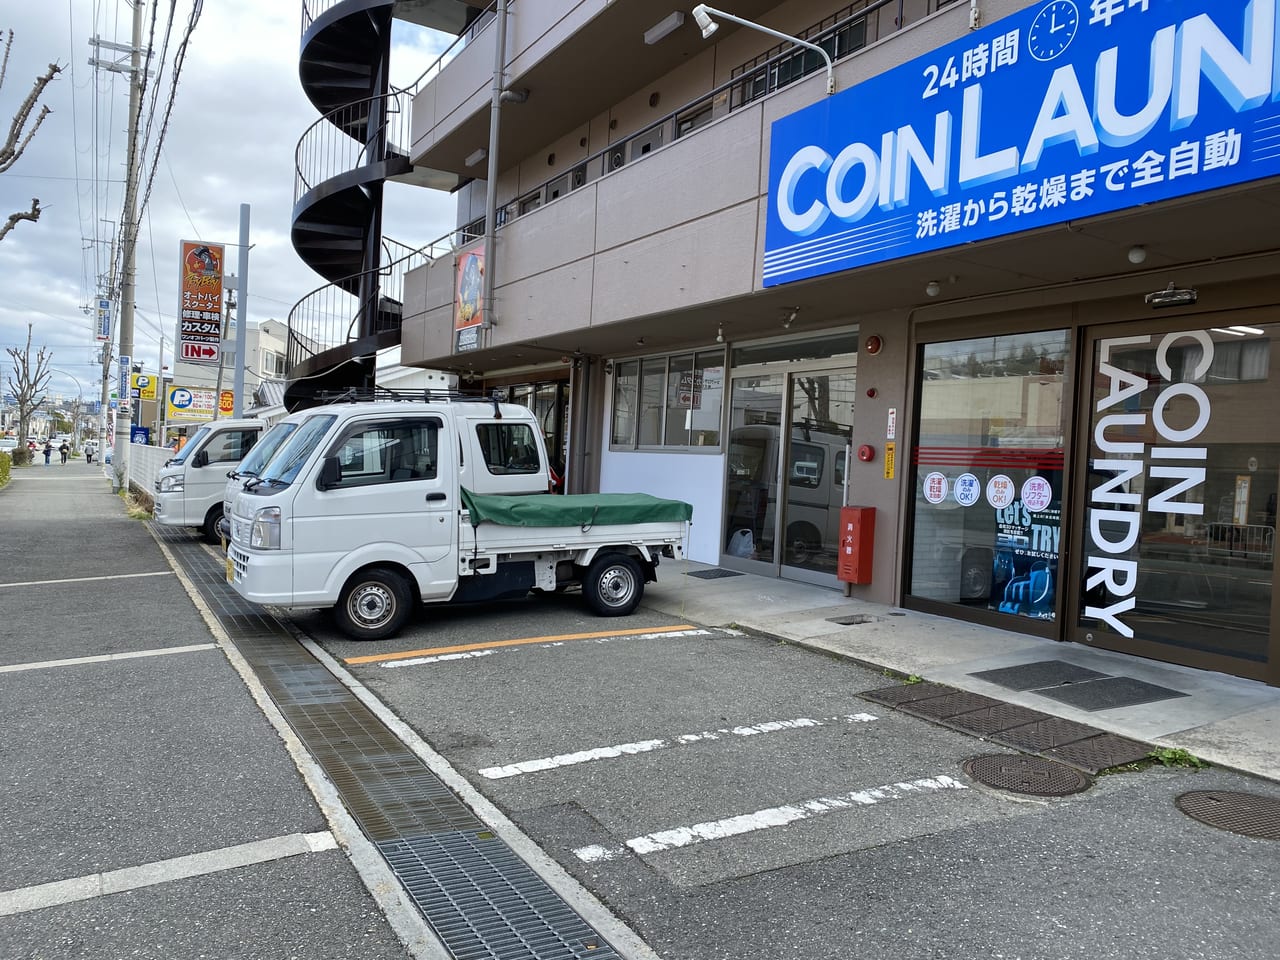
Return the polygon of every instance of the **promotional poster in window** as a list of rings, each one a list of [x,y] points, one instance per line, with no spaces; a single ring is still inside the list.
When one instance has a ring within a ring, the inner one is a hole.
[[[1005,613],[1053,621],[1058,577],[1058,562],[1061,527],[1060,503],[1055,501],[1034,512],[1023,499],[1018,499],[995,511],[995,543],[989,608]]]

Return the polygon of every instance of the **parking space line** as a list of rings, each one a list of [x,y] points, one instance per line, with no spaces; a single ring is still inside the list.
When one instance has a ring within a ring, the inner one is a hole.
[[[0,916],[7,916],[145,887],[314,852],[335,849],[338,843],[330,831],[306,834],[297,833],[101,873],[0,892]]]
[[[581,861],[590,863],[616,859],[630,850],[637,854],[644,855],[785,825],[827,813],[901,799],[910,795],[936,791],[968,789],[964,784],[948,776],[942,776],[899,782],[828,797],[822,797],[726,818],[657,832],[626,840],[622,846],[589,845],[572,851]]]
[[[645,634],[657,635],[694,629],[689,623],[667,627],[649,627],[587,633],[567,634],[494,641],[374,655],[346,658],[343,662],[350,664],[373,663],[497,648],[585,639],[594,639]]]
[[[860,713],[819,719],[803,718],[771,721],[662,738],[612,745],[481,769],[477,772],[488,779],[495,780],[595,761],[639,754],[669,748],[716,740],[729,736],[747,737],[787,730],[820,728],[833,723],[865,723],[877,720],[876,715]]]
[[[65,584],[140,578],[146,577],[173,576],[172,570],[143,573],[74,578],[18,582],[0,582],[0,588]]]
[[[26,663],[0,666],[0,673],[16,672],[93,663],[185,653],[207,650],[217,649],[217,643],[205,643],[167,648],[158,648],[113,654]]]

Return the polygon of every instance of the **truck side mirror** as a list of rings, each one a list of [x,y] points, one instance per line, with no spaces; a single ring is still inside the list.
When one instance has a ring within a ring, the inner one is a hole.
[[[202,450],[196,453],[192,461],[193,467],[200,468],[208,465],[209,461],[209,458],[207,450]]]
[[[326,456],[322,463],[320,474],[316,482],[317,489],[326,490],[338,485],[341,479],[341,468],[337,456]]]

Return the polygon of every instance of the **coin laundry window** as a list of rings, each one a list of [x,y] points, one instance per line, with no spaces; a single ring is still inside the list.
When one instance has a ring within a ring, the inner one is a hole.
[[[724,378],[724,350],[713,350],[623,361],[616,364],[610,437],[612,449],[699,449],[714,450],[719,448]]]

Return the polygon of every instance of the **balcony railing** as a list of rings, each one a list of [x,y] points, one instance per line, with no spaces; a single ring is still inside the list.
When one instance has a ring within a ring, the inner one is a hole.
[[[808,75],[826,68],[818,54],[785,42],[732,71],[731,79],[637,132],[588,157],[569,170],[543,182],[497,209],[498,227],[633,162],[723,116]],[[873,13],[895,6],[898,10],[894,30],[903,28],[902,0],[867,0],[848,6],[798,35],[822,47],[836,60],[852,54],[881,38]],[[929,0],[929,14],[938,11],[956,0]],[[469,224],[465,229],[483,236],[484,219]]]

